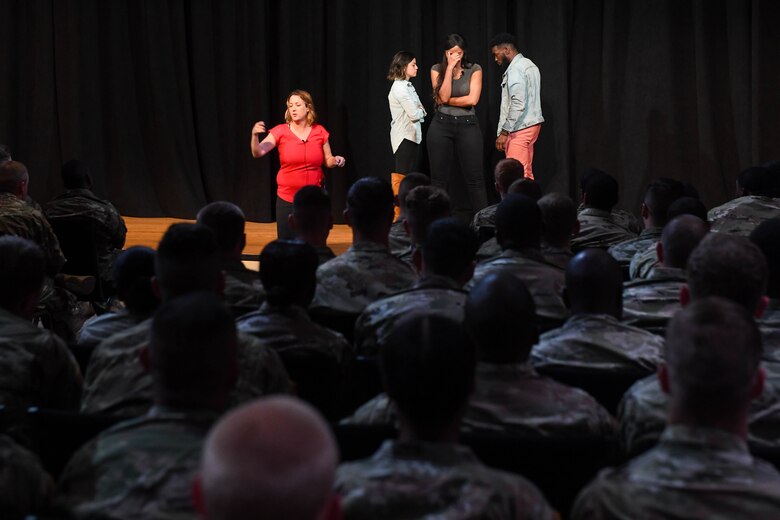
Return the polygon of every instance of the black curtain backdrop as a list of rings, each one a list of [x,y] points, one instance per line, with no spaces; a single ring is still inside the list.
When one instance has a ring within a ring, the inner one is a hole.
[[[237,202],[252,220],[271,220],[278,156],[252,160],[248,143],[253,122],[261,119],[272,125],[282,121],[286,93],[297,87],[313,93],[320,120],[330,131],[333,151],[348,158],[347,168],[327,172],[335,216],[340,217],[347,188],[356,178],[372,175],[388,178],[392,168],[386,72],[393,53],[403,48],[416,53],[421,69],[414,84],[431,114],[429,67],[440,59],[445,34],[459,31],[468,40],[470,57],[485,68],[483,94],[477,110],[485,137],[485,180],[492,193],[491,169],[500,156],[492,147],[498,117],[502,69],[493,63],[487,44],[493,34],[507,30],[517,35],[520,50],[541,68],[544,123],[537,145],[534,170],[544,189],[577,195],[577,173],[589,165],[606,169],[622,182],[622,208],[637,210],[646,181],[658,175],[694,182],[708,207],[730,199],[736,174],[747,166],[780,157],[780,37],[780,2],[773,0],[576,0],[466,1],[234,0],[0,0],[4,20],[0,50],[0,139],[31,170],[31,194],[42,203],[60,192],[59,164],[74,157],[92,166],[96,193],[112,200],[124,215],[193,217],[200,206],[215,199]]]

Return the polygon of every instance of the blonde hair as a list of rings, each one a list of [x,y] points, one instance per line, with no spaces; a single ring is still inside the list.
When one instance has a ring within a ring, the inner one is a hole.
[[[313,102],[313,99],[310,93],[304,90],[296,89],[289,93],[286,99],[285,105],[287,107],[285,111],[284,118],[286,123],[290,123],[292,120],[287,106],[292,96],[296,96],[300,97],[308,109],[309,111],[306,118],[308,126],[312,126],[316,121],[317,116]]]

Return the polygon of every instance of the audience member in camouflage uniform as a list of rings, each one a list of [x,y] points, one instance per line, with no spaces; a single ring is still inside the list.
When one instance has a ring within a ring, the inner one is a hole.
[[[116,289],[116,295],[125,307],[117,312],[108,312],[89,319],[82,328],[78,336],[78,344],[88,346],[96,346],[113,335],[131,328],[151,317],[159,302],[152,289],[152,280],[154,273],[155,253],[151,248],[140,246],[134,246],[123,252],[114,262],[112,274]]]
[[[619,189],[618,181],[605,172],[596,169],[588,175],[582,194],[584,209],[578,213],[579,231],[571,240],[572,249],[576,252],[591,247],[606,249],[611,246],[621,242],[635,238],[636,234],[618,224],[612,216],[612,209],[618,203]]]
[[[327,245],[327,239],[333,226],[333,217],[331,211],[330,197],[320,186],[309,185],[303,187],[297,191],[293,199],[293,210],[288,219],[288,225],[298,239],[310,244],[316,250],[320,265],[334,258],[335,254]]]
[[[444,218],[450,217],[451,213],[450,199],[445,190],[435,186],[419,186],[410,191],[405,198],[405,227],[409,235],[410,245],[407,251],[397,257],[405,262],[417,272],[418,267],[415,263],[414,257],[415,251],[426,237],[428,229],[433,221]]]
[[[393,196],[391,187],[387,182],[375,177],[365,177],[353,184],[348,193],[345,217],[353,232],[353,244],[346,253],[320,266],[317,272],[317,288],[311,309],[357,316],[368,304],[381,298],[408,288],[414,283],[416,277],[412,268],[402,261],[392,256],[388,250],[388,234],[393,215]]]
[[[494,187],[502,201],[508,193],[509,187],[516,181],[524,178],[524,169],[522,164],[515,159],[507,158],[499,161],[496,165],[494,171]],[[478,235],[482,242],[495,234],[495,213],[499,204],[493,204],[478,211],[474,216],[471,223],[471,227]]]
[[[682,215],[669,222],[664,228],[661,239],[653,250],[661,263],[654,268],[647,279],[634,280],[625,284],[623,292],[623,321],[660,335],[665,334],[666,325],[673,315],[680,307],[680,288],[686,281],[685,269],[689,258],[694,249],[709,231],[708,225],[693,215]]]
[[[239,315],[257,307],[264,299],[264,290],[257,273],[245,267],[241,260],[242,253],[246,245],[245,218],[243,211],[237,206],[224,200],[207,204],[198,212],[197,223],[210,228],[216,236],[222,259],[222,269],[224,280],[223,298],[234,314]]]
[[[155,315],[152,325],[148,350],[144,350],[143,359],[149,363],[153,376],[155,405],[145,416],[122,423],[102,433],[77,451],[67,465],[60,479],[58,502],[77,518],[134,519],[191,519],[195,515],[190,499],[193,479],[199,464],[202,446],[211,425],[225,408],[229,390],[236,380],[236,332],[232,317],[216,295],[203,292],[181,296],[162,305]]]
[[[455,218],[439,220],[431,224],[425,242],[415,251],[415,258],[420,268],[420,277],[413,288],[379,300],[367,306],[356,322],[355,331],[356,352],[361,355],[376,356],[399,320],[414,313],[438,313],[459,322],[463,320],[463,309],[467,294],[461,287],[470,279],[474,269],[474,258],[477,248],[477,236],[466,224]]]
[[[547,261],[564,270],[573,256],[571,248],[571,237],[577,233],[579,226],[576,209],[573,201],[566,195],[559,193],[550,193],[540,198],[537,203],[541,211],[544,225],[542,236],[541,249],[542,254]]]
[[[555,514],[537,488],[520,476],[491,469],[480,463],[469,449],[456,443],[462,413],[474,382],[475,350],[462,325],[445,317],[416,315],[401,321],[380,353],[385,389],[397,406],[400,425],[399,441],[386,441],[371,458],[343,464],[338,468],[335,489],[341,496],[345,520],[370,518],[377,519],[408,517],[467,518],[554,518]]]
[[[632,518],[685,518],[774,519],[780,517],[780,473],[768,463],[752,457],[745,443],[749,402],[761,393],[764,374],[757,368],[761,354],[760,334],[749,312],[733,302],[715,297],[695,302],[676,315],[670,323],[665,355],[667,364],[658,372],[664,389],[670,395],[669,424],[662,435],[659,445],[621,467],[603,470],[579,496],[573,509],[573,519]]]
[[[564,283],[564,270],[546,261],[541,255],[540,248],[542,221],[541,211],[533,199],[520,194],[510,194],[500,204],[496,214],[497,239],[504,251],[500,255],[477,265],[472,281],[466,286],[468,290],[490,273],[507,272],[519,278],[529,289],[535,300],[537,315],[549,323],[562,322],[566,317],[568,312],[562,298]]]
[[[117,210],[109,201],[98,198],[91,190],[92,186],[92,180],[89,167],[81,161],[71,160],[63,165],[61,170],[62,180],[66,191],[46,204],[45,215],[49,221],[78,217],[87,218],[95,222],[96,244],[100,274],[101,278],[107,283],[112,283],[111,272],[113,262],[121,251],[125,243],[126,229],[125,223]]]
[[[133,415],[144,413],[152,403],[152,378],[139,362],[139,354],[149,338],[151,320],[147,320],[128,330],[111,337],[98,345],[88,365],[81,411],[91,413],[114,413]],[[173,224],[166,232],[159,244],[156,257],[156,287],[164,302],[188,293],[199,291],[218,292],[221,281],[221,260],[216,239],[212,231],[201,224]],[[287,374],[277,354],[254,337],[239,333],[238,344],[239,379],[230,397],[231,404],[236,404],[267,393],[284,392],[288,390]]]
[[[405,199],[408,193],[415,188],[419,186],[430,186],[431,182],[429,177],[421,173],[413,173],[405,174],[403,179],[400,183],[398,193],[395,204],[400,208],[399,216],[391,226],[388,239],[389,249],[392,254],[397,257],[407,254],[411,247],[411,241],[404,224],[406,217]]]
[[[641,232],[643,228],[642,224],[633,213],[617,208],[613,208],[611,213],[613,221],[625,229],[637,235]],[[580,182],[579,186],[580,192],[580,200],[582,200],[586,185],[591,175],[601,171],[594,168],[587,168],[580,177]],[[581,202],[577,209],[578,214],[585,209],[585,205]]]
[[[339,456],[333,435],[322,417],[308,405],[294,398],[281,396],[260,399],[228,414],[220,420],[209,435],[204,447],[200,475],[195,481],[194,501],[202,519],[244,520],[248,515],[260,518],[338,520],[340,511],[338,501],[332,489]]]
[[[747,236],[764,220],[780,217],[780,200],[773,198],[773,182],[767,169],[763,167],[752,167],[740,173],[737,182],[737,198],[730,201],[709,211],[708,217],[712,224],[712,231]]]
[[[542,335],[538,344],[533,349],[531,357],[534,366],[542,371],[546,368],[567,367],[590,372],[594,371],[636,373],[638,378],[642,374],[654,371],[661,358],[663,339],[656,335],[620,322],[622,310],[622,276],[617,262],[602,250],[591,248],[577,254],[570,263],[566,271],[566,286],[572,315],[561,328],[552,330]]]
[[[4,434],[0,434],[0,518],[7,520],[21,520],[35,514],[42,515],[45,519],[54,491],[54,483],[42,466],[37,456],[18,444],[10,437]]]

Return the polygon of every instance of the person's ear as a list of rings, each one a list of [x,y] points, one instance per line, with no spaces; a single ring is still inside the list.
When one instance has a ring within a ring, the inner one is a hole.
[[[683,307],[687,306],[690,302],[690,290],[687,284],[682,284],[680,288],[679,294],[679,298],[681,306]]]
[[[669,378],[668,367],[666,363],[660,363],[657,368],[657,375],[662,391],[667,394],[670,394],[670,382]]]
[[[640,207],[640,211],[642,219],[648,219],[650,214],[649,213],[649,209],[644,202],[643,202]]]

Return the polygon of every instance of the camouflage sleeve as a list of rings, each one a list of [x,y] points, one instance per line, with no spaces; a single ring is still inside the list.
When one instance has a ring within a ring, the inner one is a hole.
[[[289,377],[285,368],[277,353],[257,338],[244,333],[239,333],[239,351],[238,355],[239,369],[239,378],[230,400],[235,404],[263,395],[278,393],[291,393]]]
[[[0,518],[23,518],[26,514],[43,513],[49,508],[54,492],[54,484],[52,478],[46,473],[37,457],[31,452],[14,443],[10,438],[3,435],[0,439],[0,501]]]
[[[578,494],[572,509],[570,517],[573,520],[604,520],[616,518],[612,515],[609,515],[603,507],[602,503],[599,499],[594,481]]]
[[[39,351],[37,363],[41,376],[42,392],[44,399],[41,404],[47,407],[63,409],[78,409],[80,402],[83,382],[81,373],[77,363],[72,354],[60,338],[51,333],[47,341],[47,345]]]
[[[96,493],[97,476],[95,466],[92,461],[97,448],[97,440],[92,440],[80,448],[71,458],[64,469],[59,480],[55,502],[57,509],[72,512],[78,505],[93,499]]]

